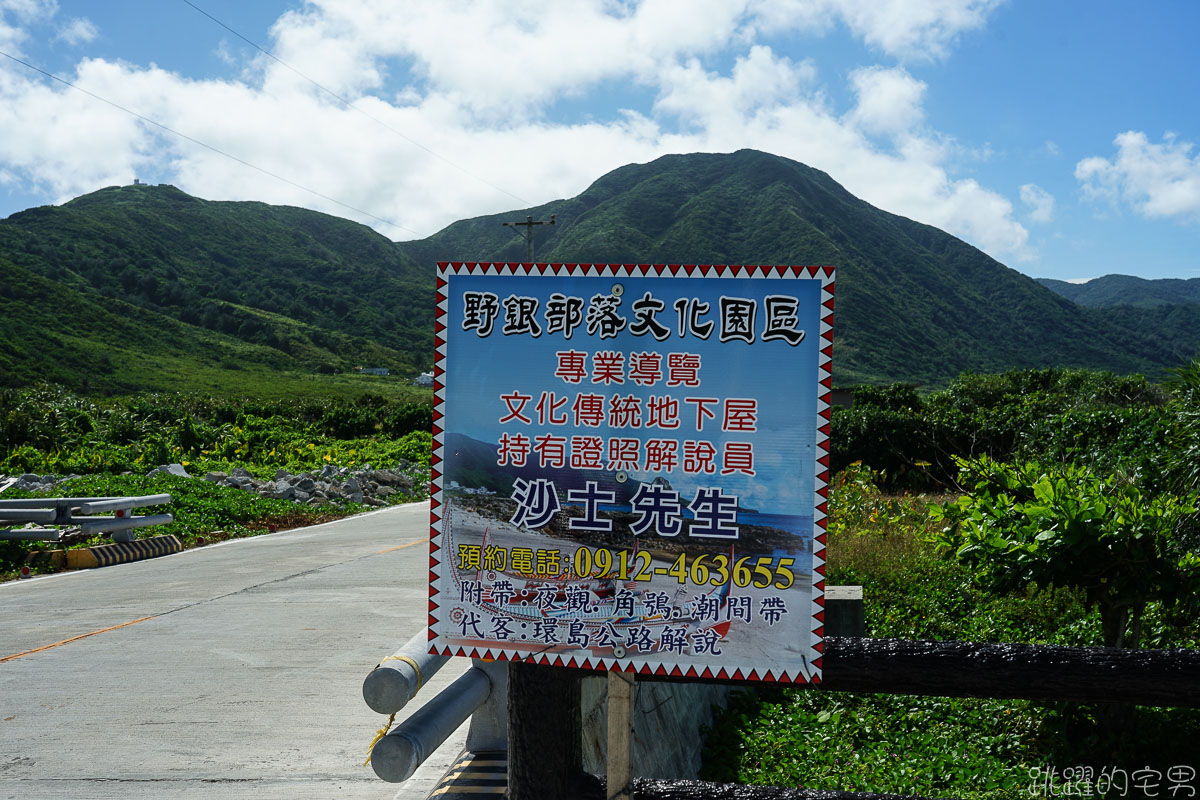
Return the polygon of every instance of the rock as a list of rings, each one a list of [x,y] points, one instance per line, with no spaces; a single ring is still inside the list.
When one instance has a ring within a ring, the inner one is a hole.
[[[179,477],[192,477],[187,471],[183,465],[178,463],[174,463],[160,468],[160,470]]]
[[[231,476],[235,477],[248,478],[253,478],[250,472],[244,468],[239,466],[234,468],[231,473]]]
[[[397,493],[397,490],[389,486],[381,486],[376,490],[375,495],[379,497],[389,497]]]
[[[385,501],[370,497],[367,497],[362,500],[362,504],[374,507],[383,507],[388,505]]]
[[[344,482],[343,486],[346,491],[350,493],[358,493],[362,491],[362,486],[359,480],[353,476],[349,476]]]
[[[310,497],[309,493],[297,489],[293,489],[291,499],[296,502],[302,503],[308,501]]]
[[[294,484],[298,491],[309,493],[313,492],[316,486],[316,482],[309,476],[305,475],[306,476],[300,476],[300,479]]]
[[[31,474],[24,474],[19,477],[14,485],[15,488],[21,491],[48,491],[54,487],[52,482],[48,485],[42,483],[42,479],[40,476]]]
[[[375,481],[382,484],[393,485],[397,485],[403,480],[402,476],[392,470],[382,469],[375,471],[374,476]]]
[[[290,477],[290,473],[284,469],[278,469],[274,477],[276,483],[282,479],[286,479]]]
[[[220,483],[228,481],[229,475],[223,472],[209,472],[204,476],[204,480],[214,483]]]
[[[284,481],[280,481],[273,484],[269,484],[263,489],[273,497],[277,499],[293,499],[296,493],[294,487]]]

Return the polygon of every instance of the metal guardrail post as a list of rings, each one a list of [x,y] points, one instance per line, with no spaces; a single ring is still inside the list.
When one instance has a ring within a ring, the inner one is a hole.
[[[0,522],[7,524],[36,524],[63,526],[78,526],[85,536],[108,532],[114,542],[129,542],[135,539],[134,529],[172,523],[174,518],[170,513],[139,517],[130,515],[131,509],[171,503],[169,493],[134,497],[29,498],[0,500]],[[59,541],[62,533],[46,528],[0,530],[0,539],[19,539]],[[90,515],[112,511],[113,516],[107,517]]]
[[[493,684],[486,671],[478,667],[471,667],[450,685],[375,744],[371,754],[371,764],[379,778],[389,782],[401,782],[409,778],[422,763],[478,708],[486,702]]]
[[[450,658],[428,653],[428,635],[423,629],[393,654],[384,658],[376,668],[364,680],[362,689],[364,700],[371,709],[382,714],[391,714],[401,710]]]

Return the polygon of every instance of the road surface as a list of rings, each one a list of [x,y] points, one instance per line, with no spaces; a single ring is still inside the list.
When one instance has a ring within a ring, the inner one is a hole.
[[[372,712],[361,699],[362,679],[378,662],[426,625],[429,505],[412,503],[305,529],[224,543],[157,559],[0,585],[0,799],[105,798],[343,798],[423,800],[461,746],[466,726],[412,780],[399,786],[382,782],[364,762],[367,744],[386,719]],[[454,658],[401,716],[412,711],[469,666]]]

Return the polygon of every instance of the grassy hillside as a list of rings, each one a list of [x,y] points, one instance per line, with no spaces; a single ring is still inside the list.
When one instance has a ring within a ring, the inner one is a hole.
[[[577,197],[518,212],[461,221],[423,241],[399,245],[415,260],[524,260],[524,241],[499,223],[532,214],[541,220],[556,213],[558,225],[538,229],[537,261],[591,262],[832,264],[838,267],[835,378],[839,384],[904,380],[941,386],[962,372],[1059,365],[1157,373],[1200,348],[1200,329],[1175,328],[1161,336],[1152,318],[1142,317],[1134,328],[1075,305],[965,243],[937,229],[879,210],[850,194],[826,174],[793,161],[754,151],[727,155],[700,154],[663,157],[649,164],[625,166],[603,177]]]
[[[220,390],[233,386],[282,394],[326,376],[346,375],[356,366],[387,367],[400,375],[412,375],[431,364],[432,271],[408,262],[387,239],[356,223],[296,208],[199,200],[168,186],[128,186],[105,189],[60,206],[34,208],[0,221],[0,279],[4,284],[2,332],[9,346],[0,358],[0,385],[23,385],[43,378],[84,390],[114,392],[148,389]]]
[[[1130,306],[1140,308],[1155,308],[1169,305],[1200,304],[1200,278],[1184,279],[1163,279],[1149,280],[1132,276],[1113,274],[1094,279],[1082,284],[1077,284],[1046,278],[1038,279],[1039,283],[1063,297],[1083,306],[1101,308],[1120,306]]]
[[[412,375],[432,365],[433,267],[437,260],[524,260],[525,242],[502,222],[557,214],[558,225],[537,228],[536,258],[543,261],[592,262],[833,264],[838,267],[835,380],[841,385],[903,381],[941,387],[961,373],[1063,365],[1154,375],[1200,353],[1200,306],[1115,311],[1080,307],[940,230],[877,209],[851,195],[827,175],[796,162],[752,150],[725,155],[692,154],[623,167],[603,176],[579,196],[530,209],[460,221],[427,239],[396,244],[359,224],[309,211],[260,203],[204,201],[167,186],[114,186],[55,207],[34,208],[0,221],[0,279],[7,289],[0,299],[0,333],[7,345],[0,353],[0,386],[24,386],[44,379],[89,392],[124,393],[143,389],[281,395],[356,391],[348,375],[355,366],[389,367],[396,375]]]

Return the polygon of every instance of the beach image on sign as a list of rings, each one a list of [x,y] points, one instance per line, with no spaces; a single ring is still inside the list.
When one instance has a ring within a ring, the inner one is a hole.
[[[431,589],[431,643],[434,650],[604,668],[787,681],[819,680],[827,405],[833,270],[733,268],[673,275],[645,267],[498,267],[494,265],[442,265],[439,274],[439,346]]]

